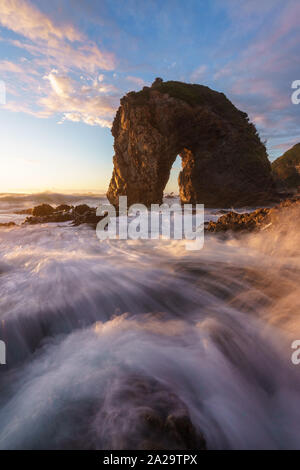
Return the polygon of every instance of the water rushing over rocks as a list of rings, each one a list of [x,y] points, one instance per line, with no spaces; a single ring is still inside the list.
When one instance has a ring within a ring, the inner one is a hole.
[[[276,230],[245,234],[241,237],[228,236],[225,241],[217,235],[206,233],[204,250],[192,252],[185,251],[184,241],[150,240],[138,241],[115,240],[100,242],[89,226],[70,227],[67,223],[11,227],[0,232],[0,338],[7,344],[7,365],[0,367],[0,449],[88,448],[101,449],[152,448],[177,449],[205,448],[214,449],[275,449],[300,448],[300,413],[298,405],[300,386],[299,369],[291,363],[291,341],[300,336],[299,309],[300,244],[299,209],[282,211]]]

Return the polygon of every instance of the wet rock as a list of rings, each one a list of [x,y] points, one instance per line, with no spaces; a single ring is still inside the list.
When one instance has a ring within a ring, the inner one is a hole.
[[[13,213],[20,215],[31,215],[33,211],[33,209],[31,208],[27,208],[29,209],[18,210],[20,211],[16,211]]]
[[[93,210],[86,204],[82,204],[75,207],[74,206],[73,212],[78,215],[82,215],[91,210]]]
[[[16,226],[15,222],[14,222],[10,221],[12,222],[0,223],[0,227],[9,227]]]
[[[43,205],[36,206],[32,208],[25,209],[18,211],[13,212],[16,214],[25,215],[30,215],[37,216],[39,217],[52,215],[53,213],[60,212],[68,212],[73,209],[73,206],[70,206],[66,204],[63,204],[59,205],[55,208],[54,209],[51,205],[45,204],[41,204]]]
[[[52,211],[44,207],[47,204],[35,207],[32,211],[33,216],[26,217],[24,224],[35,225],[35,224],[52,223],[58,223],[72,221],[74,226],[77,226],[83,224],[89,224],[96,227],[97,223],[105,216],[96,216],[96,208],[92,208],[85,204],[79,205],[75,207],[66,205],[61,205],[53,209],[50,205]],[[34,215],[46,212],[48,211],[48,213],[44,215]]]
[[[73,216],[73,225],[76,226],[83,224],[89,224],[95,226],[96,226],[99,221],[104,217],[102,216],[97,216],[96,213],[96,208],[90,208],[89,206],[85,205],[81,205],[76,207],[75,207],[72,214]]]
[[[282,210],[284,209],[300,207],[300,197],[295,197],[290,199],[282,201],[281,203],[271,208],[261,208],[254,211],[240,214],[236,212],[231,211],[226,214],[221,216],[216,222],[211,221],[206,225],[205,230],[209,232],[222,232],[231,231],[235,232],[244,231],[250,231],[264,229],[269,226],[273,226],[279,220],[279,216]]]
[[[48,216],[54,213],[54,209],[51,205],[47,204],[42,204],[33,208],[32,213],[32,215],[37,217],[44,216]]]
[[[187,407],[181,399],[164,385],[153,379],[133,375],[111,384],[109,395],[105,401],[105,405],[97,417],[95,425],[101,429],[101,439],[104,449],[118,449],[123,450],[127,449],[148,450],[182,450],[195,449],[202,450],[206,449],[206,443],[203,435],[195,427],[191,420]]]
[[[73,207],[74,206],[70,206],[66,204],[62,204],[58,206],[53,210],[56,212],[63,212],[70,211]]]
[[[231,211],[226,214],[222,216],[216,222],[210,221],[205,230],[212,232],[218,232],[230,230],[235,232],[237,231],[246,230],[251,231],[266,223],[268,214],[269,214],[269,209],[259,209],[253,212],[241,214]]]
[[[123,97],[112,126],[115,153],[113,173],[107,195],[110,202],[117,207],[119,195],[128,195],[128,206],[134,203],[142,203],[148,206],[153,203],[161,203],[172,165],[178,154],[182,159],[182,170],[179,176],[180,199],[184,203],[203,203],[208,207],[237,207],[262,204],[277,197],[270,164],[265,147],[260,140],[254,125],[250,123],[247,114],[238,110],[224,95],[204,86],[172,81],[167,82],[157,79],[151,88],[146,87],[139,92],[131,92]]]
[[[55,213],[49,215],[43,216],[35,216],[27,217],[23,223],[23,224],[27,224],[32,225],[46,223],[54,223],[65,222],[73,220],[74,218],[71,213],[63,212],[53,212]]]

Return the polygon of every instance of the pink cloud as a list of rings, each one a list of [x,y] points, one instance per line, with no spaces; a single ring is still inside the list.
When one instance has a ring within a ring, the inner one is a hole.
[[[30,61],[25,58],[17,61],[0,61],[1,78],[5,79],[9,91],[19,98],[19,102],[10,100],[5,109],[14,112],[23,112],[41,118],[49,117],[57,113],[63,116],[60,122],[67,120],[84,122],[89,125],[110,126],[114,112],[118,104],[118,89],[112,84],[104,83],[103,70],[113,70],[115,66],[115,55],[101,48],[70,23],[55,21],[41,11],[28,0],[0,0],[0,25],[23,37],[20,39],[1,39],[20,49],[25,51],[31,55]],[[86,79],[87,86],[83,86],[81,79]]]
[[[127,76],[126,79],[127,80],[131,82],[140,87],[142,87],[146,85],[146,82],[141,78],[134,76]]]
[[[55,25],[52,20],[40,11],[33,5],[29,2],[25,0],[1,0],[0,7],[0,23],[7,28],[32,40],[40,39],[45,40],[49,40],[54,37],[61,39],[65,38],[71,41],[79,41],[83,40],[83,36],[70,24],[66,24],[59,26]]]

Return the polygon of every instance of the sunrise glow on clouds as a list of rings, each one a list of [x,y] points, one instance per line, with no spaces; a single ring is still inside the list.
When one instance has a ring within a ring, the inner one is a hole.
[[[77,168],[76,187],[105,189],[110,175],[113,151],[110,127],[121,96],[127,92],[150,84],[157,75],[166,80],[180,80],[204,84],[224,93],[241,109],[247,112],[258,128],[262,139],[266,139],[270,157],[274,158],[299,140],[300,108],[291,104],[291,82],[300,78],[298,45],[300,40],[300,30],[297,23],[300,13],[300,3],[295,0],[270,0],[243,2],[237,0],[211,1],[188,0],[184,4],[178,0],[145,2],[130,0],[126,2],[109,0],[104,2],[71,0],[47,2],[43,0],[0,0],[0,78],[5,81],[7,92],[7,104],[1,107],[2,128],[7,124],[7,132],[2,144],[1,167],[9,169],[0,181],[6,189],[15,188],[10,174],[13,160],[18,159],[20,168],[32,159],[40,162],[40,186],[52,187],[57,183],[44,175],[50,162],[44,151],[45,141],[40,138],[47,126],[50,144],[56,149],[52,153],[53,164],[61,161],[65,154],[68,162],[73,157]],[[23,149],[13,153],[10,144],[16,135],[21,136],[26,127]],[[80,182],[80,167],[90,165],[90,175],[85,171]],[[100,170],[99,185],[93,173]],[[65,187],[75,187],[73,182],[65,181]],[[24,187],[38,187],[29,181]],[[66,135],[62,146],[62,133],[65,129]],[[74,156],[73,144],[78,150]],[[88,134],[89,145],[85,142]]]

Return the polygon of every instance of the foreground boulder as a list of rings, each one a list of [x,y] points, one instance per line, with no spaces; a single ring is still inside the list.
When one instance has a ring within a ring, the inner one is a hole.
[[[204,86],[172,81],[164,82],[158,78],[150,88],[145,86],[141,92],[131,92],[123,97],[112,126],[115,153],[113,173],[107,194],[109,201],[117,207],[119,195],[128,195],[128,205],[135,203],[149,204],[162,202],[163,192],[169,178],[172,165],[178,154],[182,159],[182,170],[179,176],[180,199],[184,203],[203,203],[208,207],[224,207],[266,203],[275,197],[275,187],[265,147],[260,140],[254,125],[250,123],[247,114],[238,110],[224,95]]]
[[[130,449],[145,450],[206,450],[206,442],[202,433],[197,430],[192,421],[186,405],[175,393],[154,379],[142,376],[132,375],[122,379],[118,378],[115,383],[111,383],[109,393],[105,401],[105,405],[96,418],[95,425],[100,431],[100,439],[104,449],[111,449],[126,450]]]

